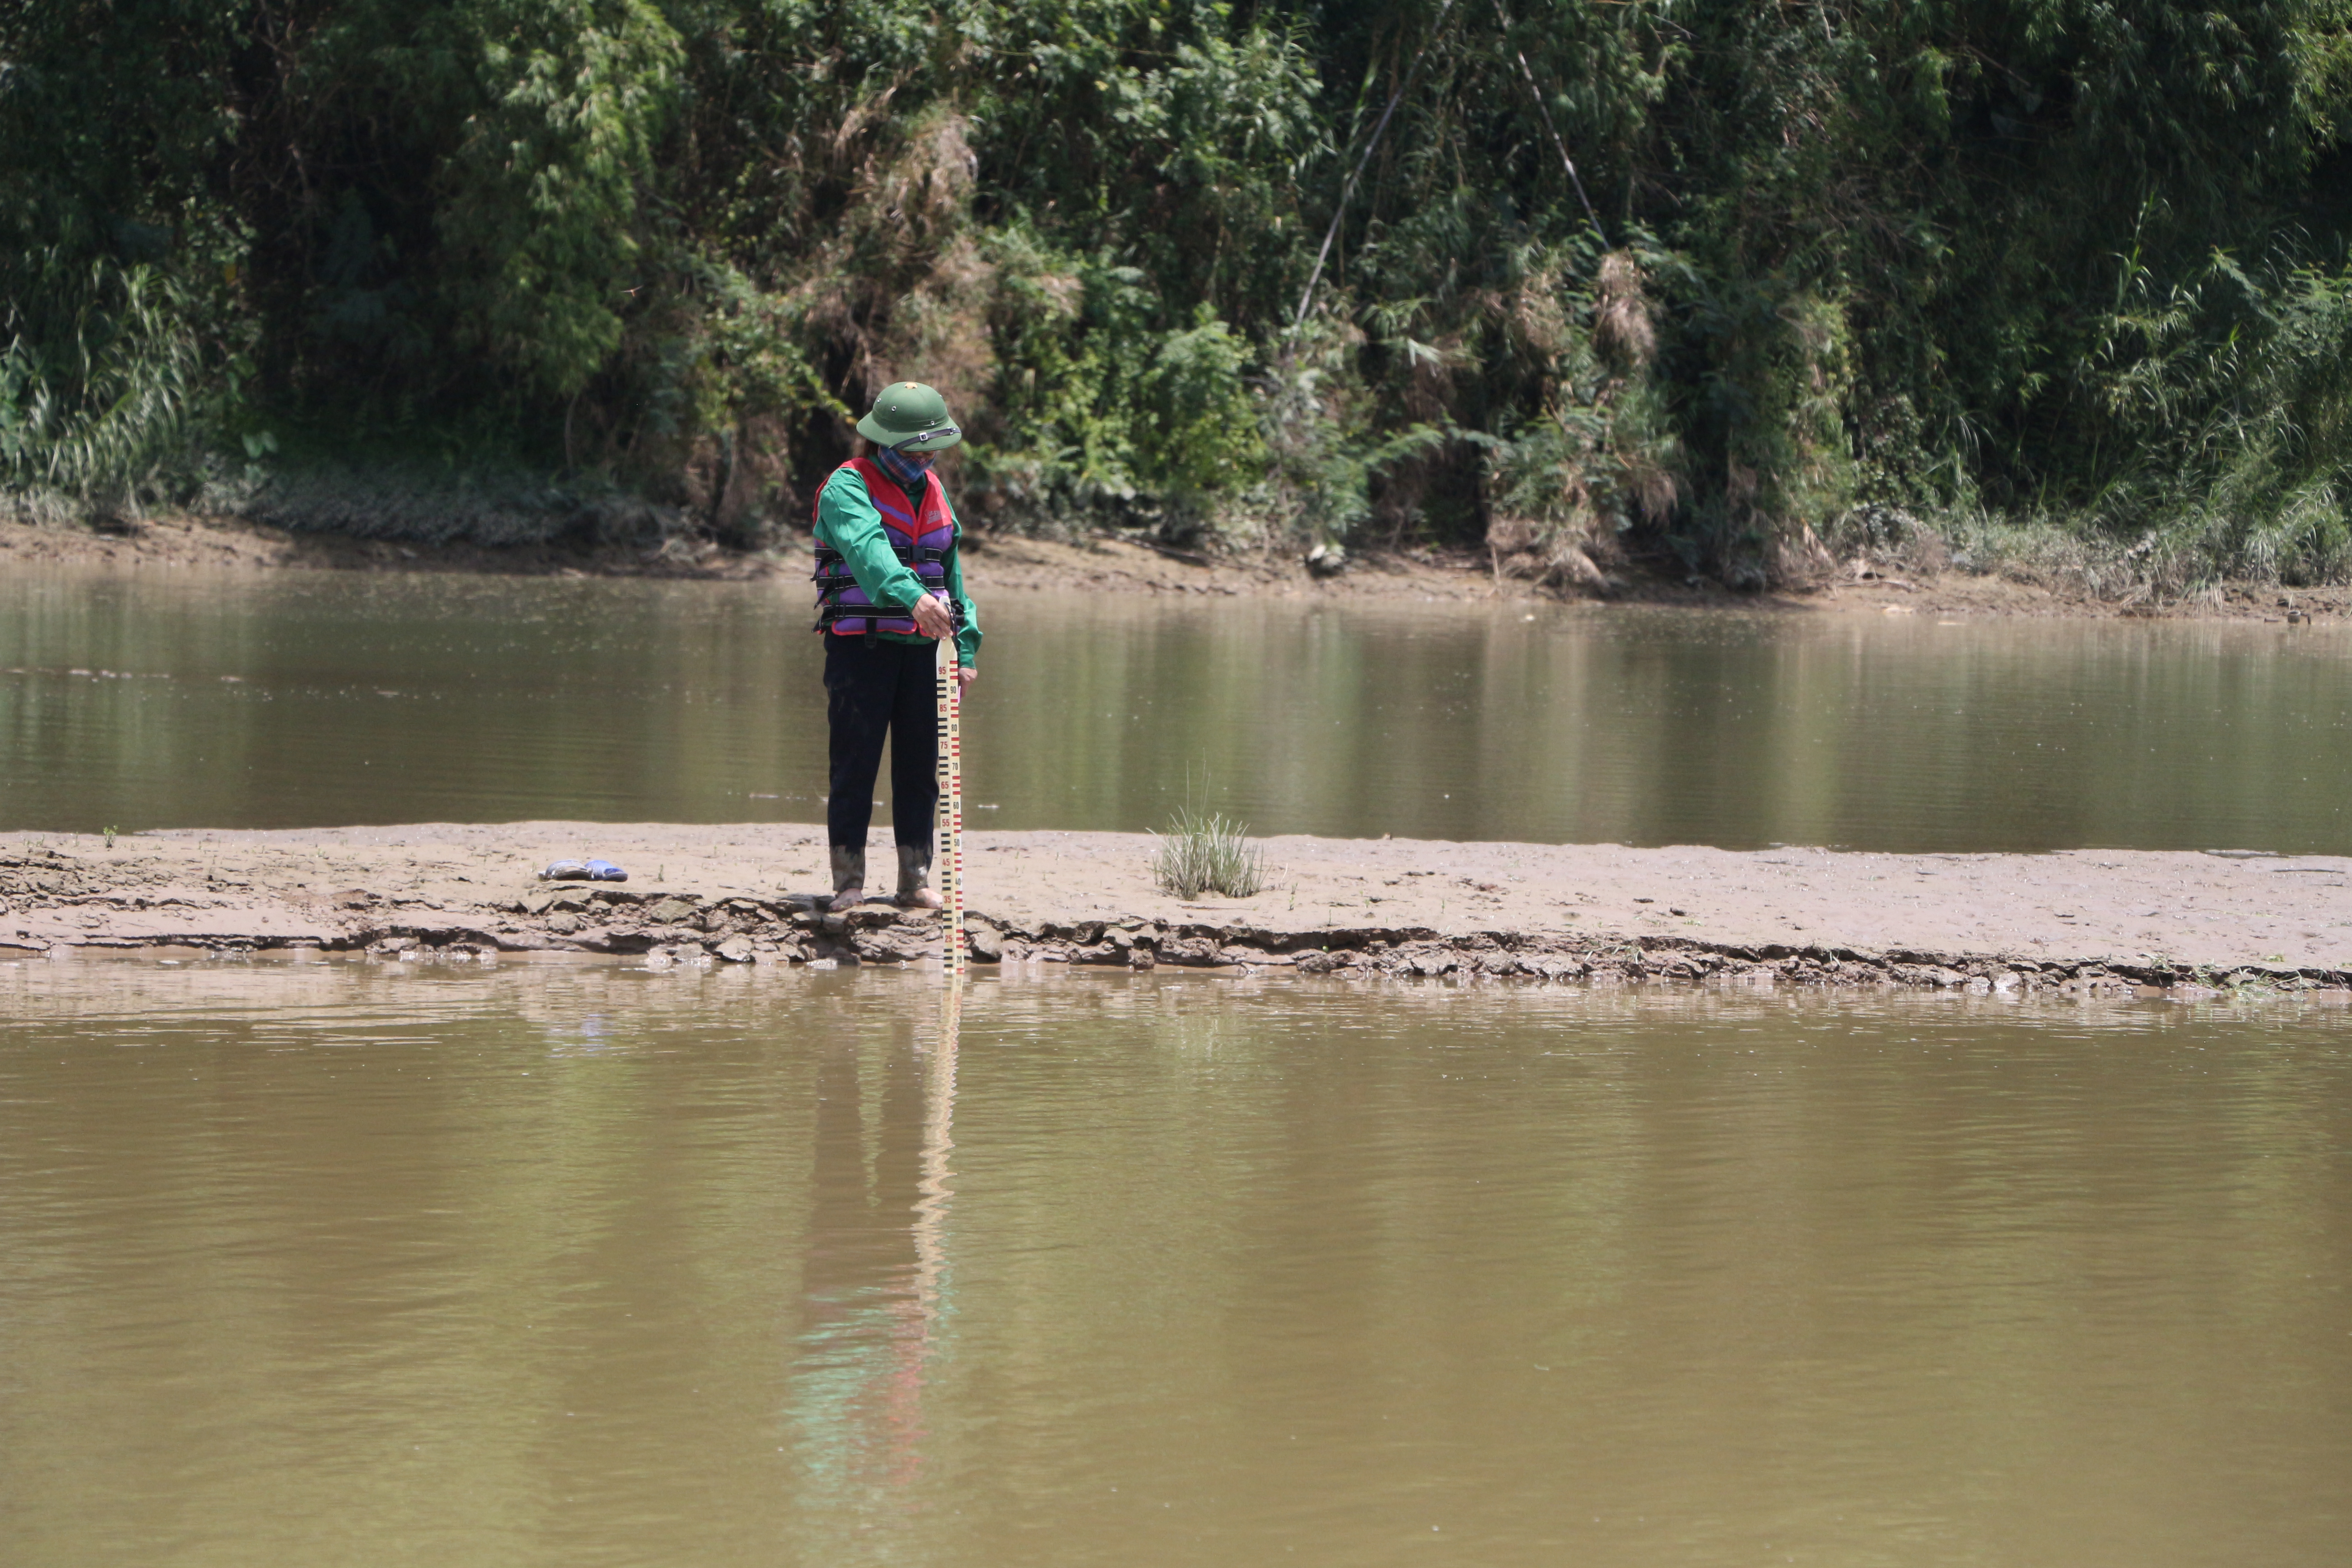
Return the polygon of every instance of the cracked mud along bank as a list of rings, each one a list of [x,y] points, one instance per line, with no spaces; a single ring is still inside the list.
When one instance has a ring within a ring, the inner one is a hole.
[[[985,831],[966,836],[974,950],[981,960],[1151,967],[1287,966],[1305,972],[1609,983],[1650,980],[1954,987],[2000,992],[2160,987],[2180,996],[2245,984],[2341,994],[2352,981],[2352,859],[2234,852],[2075,851],[2037,855],[1929,855],[1281,837],[1267,839],[1268,888],[1252,900],[1177,900],[1152,887],[1149,835]],[[0,956],[130,949],[315,950],[403,958],[488,954],[640,955],[655,962],[897,963],[938,956],[938,918],[874,903],[842,918],[822,912],[824,831],[814,825],[606,825],[546,822],[261,831],[175,830],[127,837],[0,834]],[[552,859],[586,854],[617,860],[633,873],[626,885],[538,881],[534,871]]]

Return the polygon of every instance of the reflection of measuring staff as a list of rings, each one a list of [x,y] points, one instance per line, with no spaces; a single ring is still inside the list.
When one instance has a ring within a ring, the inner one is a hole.
[[[936,1335],[946,1278],[945,1223],[951,1196],[950,1159],[953,1150],[952,1130],[963,992],[952,979],[961,972],[951,967],[950,981],[941,994],[937,1033],[927,1066],[919,1199],[915,1206],[916,1286],[927,1342]]]

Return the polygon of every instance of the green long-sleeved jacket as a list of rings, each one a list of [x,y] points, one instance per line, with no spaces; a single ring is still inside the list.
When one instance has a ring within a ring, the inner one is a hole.
[[[919,577],[891,551],[879,513],[869,497],[864,480],[855,468],[842,468],[829,478],[819,494],[815,531],[816,542],[841,553],[859,588],[875,605],[909,606],[922,591]],[[959,542],[943,563],[948,591],[962,608],[963,619],[957,639],[959,663],[974,668],[982,634],[973,603],[966,593],[961,571]],[[917,635],[885,631],[876,634],[884,639],[907,643],[929,643],[931,639]],[[950,517],[955,516],[951,501],[948,503]]]

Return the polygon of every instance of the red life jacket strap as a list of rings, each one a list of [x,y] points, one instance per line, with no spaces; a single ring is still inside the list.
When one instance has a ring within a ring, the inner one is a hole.
[[[834,471],[836,475],[844,469],[855,471],[866,487],[870,501],[875,499],[877,486],[885,486],[902,500],[910,527],[899,530],[919,539],[941,528],[953,527],[958,538],[961,531],[946,504],[943,488],[936,474],[926,471],[923,495],[919,500],[909,495],[877,464],[863,457],[847,459]],[[812,529],[821,515],[822,499],[825,486],[821,485],[812,506]]]
[[[960,540],[960,530],[937,475],[927,472],[920,500],[916,500],[870,459],[860,458],[847,460],[838,468],[856,471],[882,519],[885,537],[894,554],[920,577],[929,566],[936,576],[925,580],[925,591],[946,601],[956,633],[963,627],[963,605],[944,591],[944,564]],[[818,619],[814,629],[824,634],[872,637],[879,631],[908,636],[918,629],[907,606],[867,604],[840,553],[820,543],[814,575],[818,586]],[[813,510],[813,525],[821,517],[822,486]],[[945,545],[924,543],[945,535]],[[887,498],[896,496],[905,510]]]

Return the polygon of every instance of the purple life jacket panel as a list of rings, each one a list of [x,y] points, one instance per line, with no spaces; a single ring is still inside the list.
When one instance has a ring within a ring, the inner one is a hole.
[[[928,594],[945,601],[960,625],[961,609],[947,590],[946,561],[959,536],[939,478],[926,471],[922,497],[915,501],[873,461],[858,457],[840,466],[857,474],[880,516],[887,540],[897,557],[917,574]],[[902,605],[875,604],[858,585],[844,556],[820,544],[813,578],[818,588],[816,630],[849,637],[879,631],[919,636],[919,627]]]

